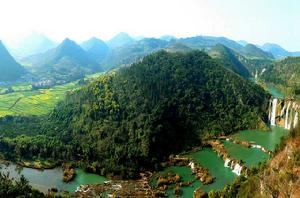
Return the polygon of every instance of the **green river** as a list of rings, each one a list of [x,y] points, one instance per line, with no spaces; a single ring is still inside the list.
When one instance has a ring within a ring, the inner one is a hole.
[[[188,187],[182,187],[182,198],[189,198],[193,196],[194,190],[199,187],[204,191],[208,192],[212,190],[218,190],[222,189],[225,185],[230,183],[238,176],[233,173],[231,169],[224,166],[224,161],[210,148],[204,148],[202,150],[188,154],[187,156],[192,158],[196,160],[201,166],[208,168],[211,175],[215,178],[215,182],[211,184],[207,185],[202,185],[200,181],[195,181],[190,168],[188,167],[179,167],[175,166],[169,167],[156,174],[166,174],[169,172],[178,174],[183,177],[183,181],[193,181],[192,185]],[[245,140],[249,141],[254,142],[259,145],[261,145],[270,150],[274,150],[276,146],[280,141],[282,137],[288,134],[288,131],[280,127],[271,127],[272,131],[269,132],[256,130],[247,130],[239,132],[233,135],[235,137],[241,140]],[[259,149],[255,148],[247,148],[241,145],[237,144],[227,141],[223,141],[225,147],[231,156],[236,159],[243,161],[247,167],[251,167],[256,166],[261,162],[268,160],[270,156]],[[173,191],[171,190],[166,191],[170,197],[174,196]]]
[[[210,173],[215,179],[214,183],[207,185],[202,185],[200,181],[195,181],[190,168],[188,167],[184,167],[174,166],[166,168],[161,172],[156,174],[164,174],[170,172],[177,173],[181,176],[183,181],[194,181],[190,187],[182,187],[181,189],[183,193],[181,197],[188,198],[192,197],[194,190],[199,187],[203,190],[207,192],[211,190],[218,190],[223,188],[227,184],[233,181],[237,176],[230,168],[224,167],[224,161],[210,148],[204,148],[203,150],[187,154],[187,156],[192,158],[198,162],[202,166],[208,168]],[[2,165],[1,172],[9,172],[12,177],[18,177],[21,173],[27,178],[32,186],[44,192],[48,189],[52,187],[71,192],[74,192],[79,185],[84,184],[88,184],[103,183],[107,178],[98,175],[86,173],[80,169],[76,169],[77,175],[74,181],[67,183],[62,182],[62,178],[63,172],[61,168],[56,168],[54,169],[41,171],[28,168],[17,169],[16,165],[11,163],[9,166]],[[273,151],[278,143],[280,143],[281,138],[289,132],[280,127],[272,127],[272,132],[267,132],[256,130],[249,130],[241,131],[231,136],[238,139],[253,142],[264,147],[269,150]],[[255,166],[265,160],[269,159],[269,155],[256,148],[247,148],[237,144],[227,141],[223,141],[225,147],[233,158],[238,159],[243,161],[247,167]],[[279,97],[283,96],[279,91],[272,87],[268,87],[268,91],[273,95]],[[173,197],[173,190],[168,190],[167,192],[170,197]],[[155,185],[154,180],[151,185]]]
[[[82,184],[90,184],[103,183],[108,180],[105,177],[94,174],[87,173],[80,169],[76,169],[77,174],[75,178],[72,182],[66,183],[62,181],[63,172],[61,168],[50,169],[40,170],[28,168],[18,168],[15,164],[11,163],[7,166],[5,165],[1,165],[1,172],[9,172],[10,176],[15,178],[19,178],[22,173],[33,187],[43,192],[47,192],[49,188],[55,187],[56,188],[63,191],[75,192],[77,187]]]
[[[175,166],[166,168],[161,172],[156,174],[165,174],[169,172],[177,173],[183,177],[183,181],[194,181],[192,186],[186,187],[182,187],[182,198],[189,198],[193,196],[194,190],[199,187],[204,191],[208,192],[212,190],[218,190],[222,189],[225,185],[230,183],[238,176],[233,173],[231,169],[224,166],[224,161],[210,148],[204,148],[203,150],[188,154],[188,156],[196,160],[200,165],[209,169],[211,175],[215,178],[215,182],[211,184],[207,185],[202,185],[200,181],[195,181],[190,168],[188,167],[177,167]],[[231,136],[237,139],[251,142],[262,146],[271,151],[275,151],[276,145],[280,143],[282,137],[288,134],[288,131],[280,127],[276,126],[272,126],[270,132],[263,131],[257,130],[247,130],[241,131]],[[227,141],[223,141],[224,146],[231,156],[235,159],[242,160],[247,167],[257,166],[259,163],[269,159],[270,156],[259,149],[255,148],[247,148],[241,145],[237,144]],[[269,93],[275,97],[279,98],[283,98],[285,96],[278,89],[273,86],[268,85],[266,88]],[[171,197],[175,196],[174,195],[172,190],[168,190],[167,194]]]

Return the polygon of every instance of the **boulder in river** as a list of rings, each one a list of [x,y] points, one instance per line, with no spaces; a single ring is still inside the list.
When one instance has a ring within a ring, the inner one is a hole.
[[[208,196],[208,194],[207,193],[202,191],[202,190],[198,188],[198,189],[195,190],[193,196],[193,198],[207,198]]]

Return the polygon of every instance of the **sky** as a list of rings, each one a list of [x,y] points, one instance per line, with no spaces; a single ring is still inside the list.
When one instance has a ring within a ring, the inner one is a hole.
[[[244,40],[256,44],[262,44],[267,42],[280,44],[285,48],[291,51],[300,51],[300,0],[0,0],[0,39],[10,42],[19,40],[27,36],[33,32],[41,33],[58,42],[67,37],[75,40],[79,42],[95,36],[104,40],[108,40],[119,32],[126,32],[133,36],[159,37],[163,35],[173,35],[177,37],[187,37],[199,35],[224,36],[236,40]]]

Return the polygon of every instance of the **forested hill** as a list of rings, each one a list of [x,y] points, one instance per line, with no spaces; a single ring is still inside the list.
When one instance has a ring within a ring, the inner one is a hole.
[[[113,172],[128,177],[132,176],[141,168],[151,168],[170,154],[179,152],[201,143],[202,139],[217,135],[223,132],[227,134],[240,129],[256,128],[266,119],[268,96],[261,88],[227,69],[203,52],[196,51],[183,54],[161,51],[146,57],[140,62],[103,76],[81,89],[68,94],[65,100],[59,103],[40,128],[38,124],[34,123],[34,128],[38,131],[42,131],[43,136],[26,137],[16,137],[9,139],[4,139],[7,149],[15,149],[15,153],[22,155],[18,145],[22,143],[22,148],[32,147],[37,143],[39,144],[32,153],[26,151],[26,157],[37,155],[44,157],[52,157],[66,159],[71,158],[80,159],[86,162],[92,162],[98,172]],[[14,124],[12,128],[16,129],[18,125]],[[29,130],[22,128],[22,132]]]
[[[268,83],[271,83],[280,87],[288,88],[293,94],[299,94],[300,92],[300,57],[289,57],[285,59],[280,61],[275,62],[267,67],[265,67],[265,72],[261,75],[261,79]]]
[[[251,75],[247,68],[243,64],[239,59],[241,58],[246,59],[240,55],[229,48],[226,47],[226,46],[219,44],[217,44],[208,52],[210,56],[219,60],[223,65],[224,66],[242,76],[246,78],[249,78]]]

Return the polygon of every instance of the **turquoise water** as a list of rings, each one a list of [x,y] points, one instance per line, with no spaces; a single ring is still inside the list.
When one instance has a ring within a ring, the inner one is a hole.
[[[9,172],[10,176],[15,178],[19,178],[22,173],[25,177],[33,187],[43,192],[47,192],[49,188],[55,187],[59,190],[74,192],[79,185],[84,184],[90,184],[103,183],[107,180],[105,177],[94,174],[87,173],[80,169],[76,169],[77,174],[75,178],[72,182],[66,183],[62,181],[63,172],[61,168],[49,169],[41,171],[36,169],[26,168],[19,168],[14,164],[11,163],[9,166],[1,165],[1,169],[0,171],[5,173]]]
[[[276,147],[276,145],[280,143],[282,137],[288,135],[288,130],[285,130],[284,128],[276,126],[273,126],[271,127],[272,131],[249,130],[242,131],[232,136],[240,140],[250,141],[255,142],[255,143],[264,147],[269,150],[274,151]]]
[[[227,141],[223,141],[223,143],[230,156],[238,160],[242,160],[248,168],[255,166],[256,166],[261,162],[266,160],[270,158],[270,156],[259,149],[257,148],[248,148],[238,144],[235,144],[231,142]]]
[[[192,185],[187,187],[181,187],[182,193],[181,197],[186,198],[192,198],[194,190],[200,187],[203,191],[208,192],[212,190],[222,189],[225,185],[233,181],[236,176],[229,168],[224,167],[224,161],[220,158],[218,156],[211,148],[204,148],[203,150],[191,153],[186,156],[192,158],[198,162],[202,166],[208,168],[211,175],[215,178],[215,182],[211,184],[207,185],[203,185],[199,180],[195,180],[195,175],[192,175],[191,168],[184,166],[183,167],[177,166],[173,166],[165,168],[164,170],[154,175],[154,177],[158,175],[163,175],[167,173],[176,173],[182,176],[182,181],[193,181]],[[173,188],[175,186],[171,186],[167,193],[169,197],[174,197]],[[151,185],[155,185],[154,181]]]
[[[200,188],[207,192],[211,190],[216,190],[221,189],[227,184],[228,184],[233,181],[233,180],[236,176],[231,170],[230,168],[224,167],[224,161],[218,156],[216,152],[215,152],[210,148],[204,148],[203,150],[193,153],[189,154],[189,158],[190,157],[196,160],[200,165],[209,169],[210,174],[214,177],[215,177],[215,182],[211,184],[207,185],[204,185]]]
[[[237,177],[230,168],[224,167],[224,161],[210,148],[203,148],[205,149],[195,152],[189,153],[187,156],[194,159],[202,166],[208,168],[211,175],[216,178],[213,184],[206,185],[202,185],[200,181],[194,182],[192,186],[186,187],[181,188],[183,192],[181,197],[185,198],[192,197],[194,190],[200,187],[203,191],[208,192],[212,190],[219,190],[223,189],[225,185],[230,183]],[[250,141],[255,143],[261,145],[267,149],[273,151],[280,142],[282,137],[288,134],[288,131],[280,127],[272,126],[272,131],[267,132],[258,130],[250,130],[240,131],[232,136],[240,140]],[[239,160],[243,161],[247,167],[257,166],[259,163],[269,159],[270,156],[259,149],[255,148],[247,148],[241,145],[232,143],[233,142],[223,141],[224,145],[227,150],[232,157]],[[164,169],[161,173],[174,172],[179,174],[183,177],[184,181],[193,179],[194,177],[189,167],[181,167],[174,166]],[[167,193],[170,197],[174,197],[173,190],[168,190]]]
[[[285,96],[281,91],[274,86],[270,85],[267,85],[266,88],[269,93],[273,96],[277,98],[284,98]]]

